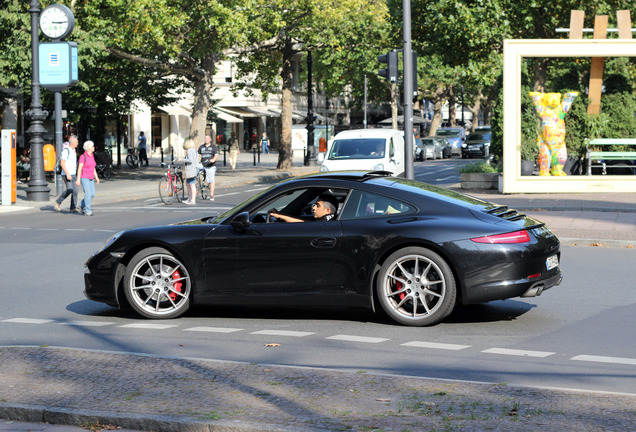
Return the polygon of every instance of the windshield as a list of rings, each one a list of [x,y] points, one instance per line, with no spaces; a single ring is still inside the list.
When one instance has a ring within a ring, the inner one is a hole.
[[[471,133],[468,138],[468,140],[490,140],[491,134],[490,132],[474,132],[476,133]]]
[[[328,158],[330,160],[361,159],[379,159],[383,158],[385,154],[386,142],[386,138],[358,138],[354,139],[343,139],[334,141],[329,153]]]
[[[436,133],[436,135],[441,136],[457,138],[460,137],[460,133],[459,129],[438,129]]]

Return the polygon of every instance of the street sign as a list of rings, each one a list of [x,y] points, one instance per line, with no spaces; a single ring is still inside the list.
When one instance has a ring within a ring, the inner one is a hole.
[[[39,43],[39,77],[40,85],[45,88],[52,91],[63,91],[75,85],[78,81],[78,67],[77,63],[78,57],[77,44],[73,42],[55,42],[51,43]]]

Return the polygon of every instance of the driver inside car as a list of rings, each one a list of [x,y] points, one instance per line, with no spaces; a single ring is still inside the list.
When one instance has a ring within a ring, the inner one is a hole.
[[[317,221],[329,221],[335,217],[338,206],[338,200],[334,195],[328,194],[321,194],[312,206],[313,217]],[[306,222],[306,220],[278,213],[274,208],[268,213],[277,219],[287,222]]]

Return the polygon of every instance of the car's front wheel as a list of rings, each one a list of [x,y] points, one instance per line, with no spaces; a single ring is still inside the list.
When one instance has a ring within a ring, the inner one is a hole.
[[[127,267],[124,280],[124,287],[125,295],[131,307],[138,313],[146,318],[159,319],[166,319],[178,317],[188,310],[190,302],[190,296],[192,284],[190,276],[186,267],[168,251],[162,248],[152,247],[138,252],[132,259]]]
[[[392,319],[401,324],[412,326],[423,326],[436,324],[449,315],[453,310],[456,299],[456,286],[453,274],[447,263],[436,253],[428,249],[419,247],[408,247],[393,253],[382,265],[377,280],[376,288],[379,301],[383,309]]]

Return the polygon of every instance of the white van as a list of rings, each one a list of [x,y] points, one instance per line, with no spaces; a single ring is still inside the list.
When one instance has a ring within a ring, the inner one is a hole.
[[[402,131],[390,129],[360,129],[340,132],[335,137],[333,141],[329,146],[321,166],[321,172],[330,171],[355,170],[378,171],[391,171],[395,177],[401,175],[405,172],[404,163],[405,145]]]

